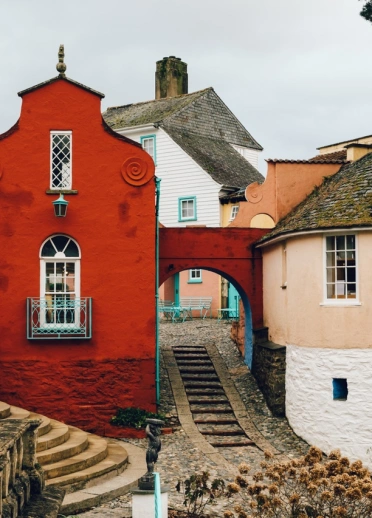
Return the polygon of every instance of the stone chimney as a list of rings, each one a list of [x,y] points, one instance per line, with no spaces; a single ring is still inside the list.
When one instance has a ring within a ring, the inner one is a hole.
[[[156,63],[155,84],[155,99],[170,97],[174,97],[180,95],[188,93],[188,83],[187,64],[181,61],[181,59],[174,56],[164,57],[164,58]]]

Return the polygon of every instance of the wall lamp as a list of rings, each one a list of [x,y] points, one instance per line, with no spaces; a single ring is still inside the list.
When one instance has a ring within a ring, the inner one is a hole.
[[[54,212],[56,217],[65,217],[67,212],[67,207],[69,203],[68,201],[64,200],[64,196],[61,192],[60,195],[58,199],[52,202],[54,207]]]

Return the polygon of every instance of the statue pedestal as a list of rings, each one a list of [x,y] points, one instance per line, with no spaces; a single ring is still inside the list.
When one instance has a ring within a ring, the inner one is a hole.
[[[137,488],[132,491],[132,518],[155,518],[155,499],[154,490],[145,490]],[[162,511],[161,518],[168,518],[168,494],[169,488],[165,486],[161,486],[161,503]]]

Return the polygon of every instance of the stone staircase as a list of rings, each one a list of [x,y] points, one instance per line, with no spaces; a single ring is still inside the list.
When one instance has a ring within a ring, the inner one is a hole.
[[[61,510],[62,515],[80,511],[117,497],[127,492],[133,487],[137,485],[137,481],[146,471],[145,452],[138,447],[112,439],[103,438],[41,415],[13,406],[0,402],[0,425],[2,419],[40,419],[41,423],[38,429],[37,452],[37,461],[42,467],[45,474],[46,486],[56,486],[65,489],[66,493]]]
[[[210,358],[206,348],[202,346],[175,346],[173,351],[184,386],[194,421],[199,431],[213,447],[228,447],[256,445],[246,434],[239,424]]]

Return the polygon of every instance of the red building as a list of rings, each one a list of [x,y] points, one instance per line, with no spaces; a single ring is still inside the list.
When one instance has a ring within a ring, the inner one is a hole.
[[[0,138],[0,399],[92,430],[101,431],[118,406],[137,406],[155,410],[155,219],[154,206],[155,190],[153,161],[140,145],[110,130],[101,117],[100,100],[104,95],[66,77],[62,48],[60,51],[59,76],[21,92],[22,106],[19,121]],[[61,193],[69,204],[66,217],[56,217],[53,205]]]

